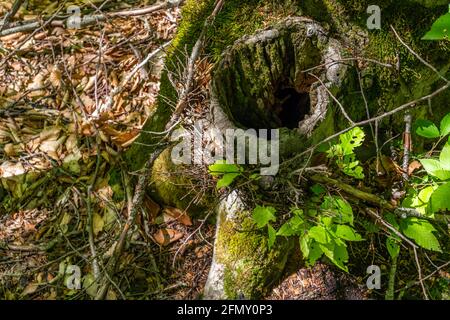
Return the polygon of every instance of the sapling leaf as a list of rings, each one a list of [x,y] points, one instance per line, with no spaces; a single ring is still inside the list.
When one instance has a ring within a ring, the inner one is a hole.
[[[432,122],[428,120],[422,119],[418,119],[415,124],[416,128],[416,132],[418,135],[423,137],[432,139],[437,138],[440,136],[440,132],[437,126]]]
[[[272,207],[267,207],[257,206],[253,211],[253,215],[252,213],[253,218],[256,223],[258,228],[261,228],[265,226],[271,221],[276,221],[276,218],[274,214],[276,213],[276,209]]]

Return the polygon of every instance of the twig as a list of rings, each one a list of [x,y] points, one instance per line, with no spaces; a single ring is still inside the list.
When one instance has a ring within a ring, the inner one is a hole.
[[[384,226],[394,233],[396,235],[406,242],[409,245],[413,248],[418,248],[416,244],[415,244],[407,238],[390,224],[383,219],[379,214],[369,208],[367,208],[366,211],[367,213],[375,218]]]
[[[320,78],[315,75],[311,73],[308,74],[311,76],[312,76],[318,80],[328,93],[332,98],[338,105],[341,111],[344,116],[349,122],[352,125],[356,124],[354,122],[349,116],[343,106],[340,102],[331,92],[328,88],[323,82]]]
[[[94,241],[93,222],[93,214],[91,204],[91,199],[90,199],[92,191],[92,186],[88,186],[87,197],[87,204],[88,218],[87,223],[88,235],[89,245],[92,257],[92,265],[94,277],[96,281],[98,281],[100,277],[100,272],[95,245]]]
[[[126,85],[140,69],[167,47],[171,44],[171,41],[168,41],[157,49],[150,53],[144,60],[134,67],[130,73],[126,75],[126,76],[117,87],[112,90],[105,104],[100,107],[98,111],[99,114],[106,111],[110,110],[113,105],[115,97],[119,94],[124,91]]]
[[[407,48],[410,53],[414,55],[419,61],[429,68],[439,76],[439,78],[440,78],[447,83],[450,83],[450,80],[449,80],[442,75],[437,69],[425,60],[418,54],[409,46],[406,44],[398,34],[393,26],[392,25],[390,26],[398,40],[400,41],[403,46]]]
[[[138,213],[141,207],[152,166],[154,162],[164,149],[165,148],[161,147],[153,152],[144,167],[143,174],[139,176],[138,182],[136,186],[131,209],[127,220],[123,228],[119,238],[115,244],[115,250],[106,267],[106,271],[109,275],[113,275],[115,273],[119,259],[122,254],[128,235],[129,230],[133,224]],[[97,300],[102,300],[106,297],[110,284],[110,282],[107,277],[104,277],[99,290],[95,298]]]
[[[411,114],[407,113],[404,118],[405,123],[404,142],[404,151],[402,167],[403,171],[402,175],[404,180],[407,181],[409,180],[409,175],[408,171],[409,167],[409,157],[412,143],[411,142],[411,126],[412,118]]]
[[[419,261],[417,252],[417,248],[413,248],[415,259],[416,265],[418,270],[419,282],[421,286],[424,296],[425,300],[429,300],[424,283],[422,276],[421,267]]]
[[[24,1],[25,0],[15,0],[15,1],[10,11],[4,17],[2,25],[0,27],[0,34],[4,29],[11,21],[19,10]]]

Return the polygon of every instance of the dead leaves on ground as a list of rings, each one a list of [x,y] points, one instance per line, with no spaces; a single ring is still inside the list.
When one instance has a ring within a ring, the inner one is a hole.
[[[168,226],[159,228],[156,232],[152,234],[152,239],[158,244],[162,246],[166,246],[181,239],[186,235],[186,233],[193,224],[187,212],[176,208],[170,207],[166,207],[163,211],[161,215],[156,218],[153,222],[161,226]]]

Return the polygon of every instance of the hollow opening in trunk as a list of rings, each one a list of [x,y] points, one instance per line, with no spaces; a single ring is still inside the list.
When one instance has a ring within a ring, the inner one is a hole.
[[[275,106],[276,114],[279,120],[281,127],[286,127],[290,129],[293,129],[298,127],[300,120],[301,122],[310,111],[310,98],[308,92],[299,92],[293,88],[283,88],[276,91],[275,94],[277,101]]]

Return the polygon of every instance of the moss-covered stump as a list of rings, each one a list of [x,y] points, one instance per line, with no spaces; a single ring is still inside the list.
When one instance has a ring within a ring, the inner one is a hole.
[[[281,21],[274,26],[250,36],[245,36],[236,43],[224,53],[214,72],[212,86],[219,103],[228,115],[241,127],[252,128],[276,128],[285,127],[291,129],[301,128],[302,133],[311,132],[317,123],[325,117],[329,100],[326,90],[320,83],[316,77],[320,77],[329,89],[340,86],[346,73],[346,68],[344,64],[330,62],[342,59],[342,48],[338,41],[328,37],[324,29],[317,23],[309,19],[301,17],[293,17]],[[304,71],[323,63],[328,63],[315,77]]]
[[[188,175],[183,173],[185,168],[181,165],[174,164],[171,157],[172,149],[171,147],[163,151],[155,161],[151,172],[149,192],[154,199],[161,204],[177,208],[182,210],[186,210],[192,217],[201,217],[205,215],[210,208],[213,201],[206,196],[200,199],[196,198],[197,194],[193,182]]]
[[[250,212],[244,206],[236,192],[232,192],[218,207],[218,220],[213,261],[205,288],[204,297],[208,299],[234,299],[238,298],[253,299],[261,298],[267,294],[271,288],[279,279],[283,273],[287,259],[294,247],[293,239],[278,238],[274,246],[269,250],[267,236],[264,231],[255,229],[255,225]]]

